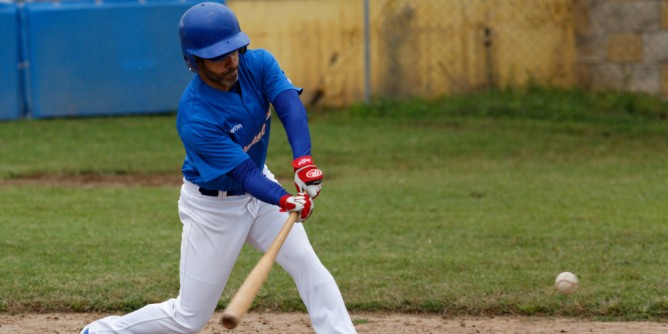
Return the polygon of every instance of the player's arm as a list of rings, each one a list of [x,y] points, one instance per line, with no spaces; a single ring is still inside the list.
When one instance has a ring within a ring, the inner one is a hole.
[[[314,207],[311,198],[306,194],[300,193],[294,196],[290,194],[282,187],[277,183],[264,176],[250,159],[247,159],[230,171],[229,175],[249,193],[260,200],[271,204],[278,205],[283,211],[301,211],[300,217],[297,221],[303,221],[309,217],[312,212]]]
[[[297,91],[293,89],[287,89],[278,94],[272,103],[280,120],[284,127],[291,147],[293,152],[293,167],[295,174],[295,185],[298,192],[306,192],[313,198],[317,197],[321,189],[324,178],[321,170],[315,165],[311,156],[311,141],[306,110],[300,99]]]
[[[279,206],[284,211],[301,211],[299,222],[305,220],[310,214],[313,208],[310,197],[300,194],[292,196],[277,183],[270,180],[262,174],[245,152],[241,148],[238,144],[230,140],[229,137],[215,131],[204,123],[193,122],[177,128],[186,149],[191,158],[199,162],[199,171],[205,180],[210,180],[218,177],[223,173],[229,176],[253,196],[265,202]]]

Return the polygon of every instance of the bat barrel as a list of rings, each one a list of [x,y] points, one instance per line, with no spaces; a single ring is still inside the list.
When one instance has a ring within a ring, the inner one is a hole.
[[[226,329],[232,329],[236,327],[245,313],[249,310],[253,300],[262,286],[266,279],[279,251],[297,218],[297,212],[291,212],[288,219],[284,224],[281,230],[269,248],[251,271],[243,283],[226,308],[220,321]]]

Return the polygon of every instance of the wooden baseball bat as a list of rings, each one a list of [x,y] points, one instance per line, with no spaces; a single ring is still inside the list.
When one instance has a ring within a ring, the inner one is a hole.
[[[274,240],[269,248],[261,258],[249,274],[237,292],[230,301],[223,313],[221,321],[225,328],[232,329],[237,326],[250,307],[257,294],[267,278],[279,251],[286,239],[299,214],[298,212],[291,212],[279,233]]]

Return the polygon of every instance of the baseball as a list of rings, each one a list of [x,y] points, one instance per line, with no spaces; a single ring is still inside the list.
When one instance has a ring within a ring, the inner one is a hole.
[[[578,284],[578,279],[576,275],[570,272],[562,272],[556,277],[555,282],[555,286],[560,293],[567,294],[573,294],[577,290]]]

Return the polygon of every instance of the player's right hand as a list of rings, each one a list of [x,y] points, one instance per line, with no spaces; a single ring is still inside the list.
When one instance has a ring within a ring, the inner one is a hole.
[[[322,172],[313,162],[311,156],[304,156],[293,160],[292,164],[295,172],[295,185],[298,192],[306,192],[312,198],[316,198],[321,190],[324,177]]]
[[[284,195],[280,200],[279,204],[281,208],[281,211],[294,212],[300,212],[297,222],[302,222],[306,220],[311,214],[314,208],[314,204],[311,198],[308,194],[304,193],[300,193],[296,195]]]

